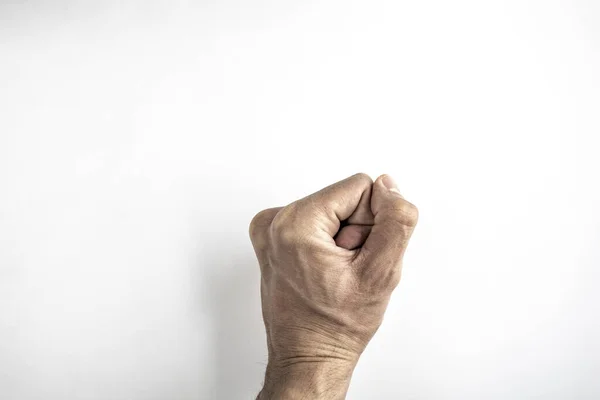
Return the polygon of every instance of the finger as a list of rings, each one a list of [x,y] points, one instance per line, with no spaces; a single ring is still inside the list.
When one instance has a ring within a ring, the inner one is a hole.
[[[372,183],[372,179],[367,175],[363,173],[359,173],[329,186],[313,194],[302,199],[297,202],[299,209],[305,211],[304,215],[308,218],[316,218],[317,228],[321,228],[332,237],[337,233],[340,227],[340,222],[348,219],[356,213],[355,219],[365,221],[365,223],[369,223],[372,217],[369,211],[368,202],[370,195]]]
[[[344,248],[348,250],[353,250],[358,248],[362,246],[365,242],[368,236],[371,231],[372,225],[347,225],[342,228],[335,237],[335,242],[337,246]]]
[[[407,245],[418,219],[418,210],[414,205],[404,199],[398,190],[392,178],[387,175],[381,175],[374,183],[371,198],[371,208],[374,215],[374,224],[370,234],[360,251],[360,259],[366,261],[366,265],[380,264],[391,265],[399,265]]]
[[[346,221],[350,225],[368,225],[372,226],[374,222],[374,216],[372,212],[370,203],[371,203],[372,182],[369,176],[369,181],[371,184],[368,190],[364,192],[360,200],[358,205],[354,211]]]

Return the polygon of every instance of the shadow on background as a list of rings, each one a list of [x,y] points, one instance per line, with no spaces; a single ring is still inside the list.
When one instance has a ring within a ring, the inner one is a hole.
[[[233,243],[231,236],[217,235],[213,243],[208,243],[198,264],[201,287],[205,291],[201,294],[209,309],[211,326],[214,331],[213,353],[215,366],[214,377],[214,393],[217,399],[254,399],[260,390],[267,359],[266,341],[260,305],[260,277],[259,268],[249,241],[245,244]]]

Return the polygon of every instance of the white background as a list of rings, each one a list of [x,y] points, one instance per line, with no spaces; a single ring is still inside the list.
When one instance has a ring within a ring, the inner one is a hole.
[[[600,179],[600,7],[597,1],[255,1],[227,0],[220,1],[4,2],[0,5],[0,398],[5,400],[52,399],[144,400],[181,399],[251,399],[260,389],[267,354],[259,306],[258,270],[247,235],[247,224],[260,208],[285,204],[356,172],[393,174],[407,198],[420,207],[420,221],[406,257],[404,275],[381,328],[357,366],[348,399],[600,399]]]

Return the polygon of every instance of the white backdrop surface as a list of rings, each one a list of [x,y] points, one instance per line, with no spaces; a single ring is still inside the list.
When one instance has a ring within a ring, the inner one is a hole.
[[[403,279],[391,302],[384,324],[369,346],[355,372],[348,399],[600,399],[600,181],[600,5],[594,1],[264,1],[95,1],[1,2],[0,7],[0,398],[6,400],[251,399],[259,391],[267,355],[259,307],[258,270],[247,234],[249,219],[261,208],[283,205],[353,173],[393,174],[407,198],[420,208],[420,221],[406,256]]]

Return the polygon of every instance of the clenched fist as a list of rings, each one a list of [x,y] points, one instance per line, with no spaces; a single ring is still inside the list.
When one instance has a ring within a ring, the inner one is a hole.
[[[367,174],[357,174],[286,206],[262,211],[255,216],[250,225],[250,235],[261,269],[261,292],[263,316],[266,328],[269,357],[264,387],[258,399],[341,399],[345,397],[353,370],[361,354],[381,323],[392,292],[400,280],[403,255],[418,218],[417,208],[402,197],[391,177],[384,175],[373,182]]]

